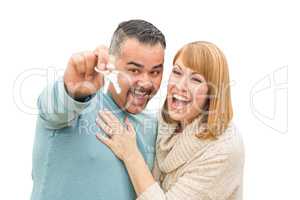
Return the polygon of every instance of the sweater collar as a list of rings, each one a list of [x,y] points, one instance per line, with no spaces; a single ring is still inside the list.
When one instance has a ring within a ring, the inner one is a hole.
[[[201,126],[202,116],[200,115],[189,124],[185,127],[181,133],[175,133],[175,130],[178,124],[170,124],[165,122],[160,114],[159,118],[158,137],[156,147],[156,155],[159,167],[162,172],[168,173],[176,169],[185,163],[190,159],[204,146],[206,142],[197,138],[195,134],[200,132],[203,130],[203,126]]]

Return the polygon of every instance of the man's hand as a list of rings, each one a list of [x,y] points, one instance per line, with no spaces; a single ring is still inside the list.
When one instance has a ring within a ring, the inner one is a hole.
[[[67,91],[70,96],[75,97],[82,97],[90,95],[96,93],[103,85],[103,74],[96,72],[94,68],[96,67],[100,70],[105,70],[109,60],[108,48],[101,46],[92,52],[84,52],[73,55],[69,60],[68,65],[65,71],[64,76],[64,83]]]

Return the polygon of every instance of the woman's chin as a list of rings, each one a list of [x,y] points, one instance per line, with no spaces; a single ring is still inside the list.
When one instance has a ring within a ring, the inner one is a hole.
[[[184,121],[185,115],[185,113],[181,113],[172,111],[169,111],[169,115],[172,120],[180,122],[180,121]]]

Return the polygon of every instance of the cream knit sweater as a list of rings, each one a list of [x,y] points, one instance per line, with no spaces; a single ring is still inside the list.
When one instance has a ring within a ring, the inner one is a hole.
[[[157,143],[156,146],[156,158],[153,173],[156,183],[151,186],[143,193],[138,198],[138,200],[242,200],[242,189],[244,154],[242,141],[237,130],[232,123],[220,137],[216,140],[201,140],[194,135],[201,130],[200,122],[202,117],[199,117],[184,129],[182,133],[176,134],[174,132],[176,125],[172,124],[171,125],[164,122],[160,115]]]

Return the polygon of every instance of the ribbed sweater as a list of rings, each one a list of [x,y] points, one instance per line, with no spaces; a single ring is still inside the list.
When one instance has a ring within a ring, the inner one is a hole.
[[[153,175],[156,182],[138,197],[138,200],[242,200],[242,194],[243,171],[244,159],[244,150],[241,137],[233,123],[231,122],[225,132],[216,139],[200,139],[194,135],[201,130],[201,117],[196,118],[192,123],[185,127],[181,133],[175,133],[176,124],[167,124],[160,115],[159,122],[158,136],[156,146],[156,154],[155,165],[153,171]]]

